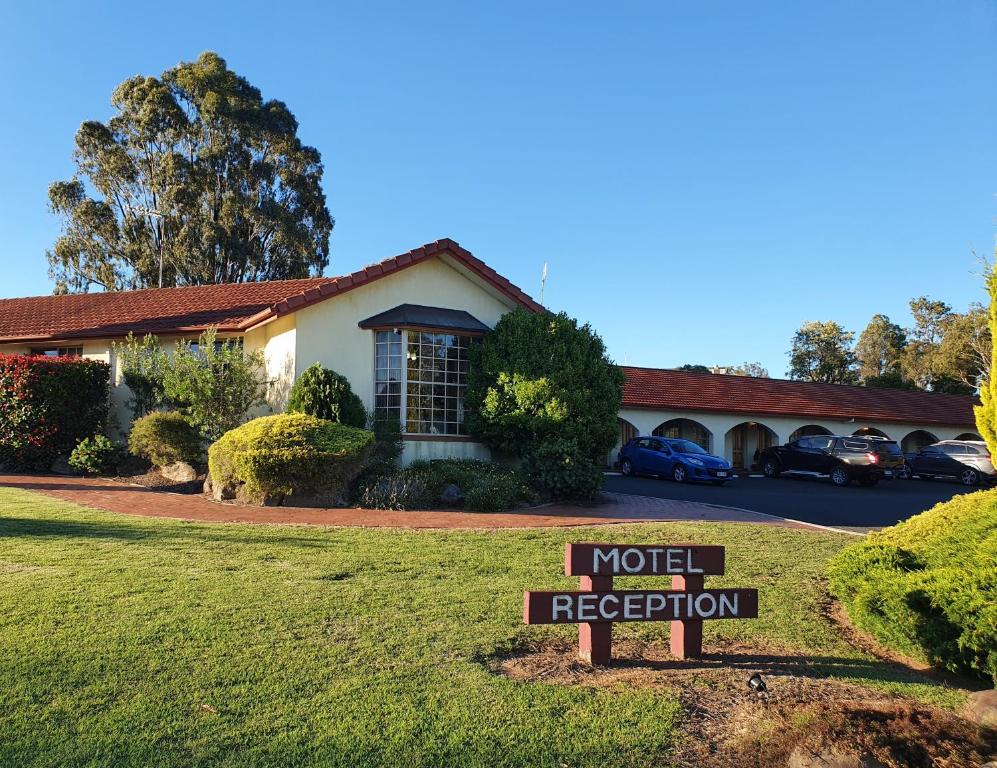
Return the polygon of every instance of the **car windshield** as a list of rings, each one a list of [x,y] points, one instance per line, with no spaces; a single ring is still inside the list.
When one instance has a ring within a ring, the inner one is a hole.
[[[668,441],[668,444],[675,452],[689,454],[706,454],[707,452],[700,446],[688,440],[681,440],[672,440]]]

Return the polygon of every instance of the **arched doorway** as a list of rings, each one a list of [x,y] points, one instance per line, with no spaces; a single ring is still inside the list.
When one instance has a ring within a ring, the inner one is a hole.
[[[738,469],[746,469],[757,465],[759,453],[777,442],[776,433],[765,425],[758,422],[743,422],[730,429],[725,436],[726,453],[734,467]]]
[[[966,441],[981,441],[984,439],[979,435],[972,432],[967,432],[961,434],[954,438],[955,440]]]
[[[855,436],[874,436],[889,439],[889,436],[884,432],[878,429],[870,427],[863,427],[851,433]]]
[[[903,453],[914,453],[926,446],[938,442],[937,436],[925,430],[915,430],[904,437],[901,442],[901,449]]]
[[[819,425],[805,425],[795,430],[789,437],[787,442],[792,442],[803,437],[821,435],[832,435],[831,431]]]
[[[701,423],[685,418],[679,418],[664,422],[654,429],[652,433],[654,436],[685,439],[697,444],[705,450],[710,451],[711,434]]]

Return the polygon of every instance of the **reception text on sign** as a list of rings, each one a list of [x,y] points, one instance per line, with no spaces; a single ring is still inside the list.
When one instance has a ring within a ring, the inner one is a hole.
[[[576,543],[565,546],[565,574],[580,577],[580,591],[529,591],[524,594],[524,622],[528,624],[580,623],[579,654],[593,664],[607,664],[611,658],[611,623],[619,621],[671,621],[671,653],[680,658],[700,656],[702,652],[702,624],[703,620],[756,618],[758,614],[758,595],[756,589],[704,589],[704,576],[724,574],[725,556],[724,547],[691,545],[631,545]],[[613,590],[613,576],[658,575],[672,577],[671,590]]]

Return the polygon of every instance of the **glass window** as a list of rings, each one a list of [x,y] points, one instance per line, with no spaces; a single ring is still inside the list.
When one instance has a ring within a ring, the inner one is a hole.
[[[944,444],[942,448],[944,452],[949,455],[966,455],[966,450],[965,446],[953,444]]]
[[[816,437],[810,438],[811,442],[810,447],[815,450],[826,450],[831,447],[834,438],[820,436],[822,437]]]
[[[699,444],[689,440],[680,439],[667,441],[669,446],[678,453],[702,455],[707,453]]]
[[[375,335],[375,412],[378,416],[398,419],[406,433],[436,435],[465,435],[464,395],[469,364],[469,353],[477,338],[452,334],[410,330],[406,331],[378,331]]]
[[[83,349],[81,345],[80,347],[35,348],[31,349],[30,354],[32,355],[52,357],[60,356],[73,357],[82,357],[83,353]]]

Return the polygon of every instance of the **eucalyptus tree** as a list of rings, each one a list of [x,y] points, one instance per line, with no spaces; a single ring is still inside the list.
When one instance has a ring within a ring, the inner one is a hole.
[[[206,52],[193,62],[184,62],[156,77],[135,76],[118,85],[111,98],[115,113],[107,122],[85,121],[75,135],[74,178],[53,183],[48,190],[51,210],[63,219],[63,232],[47,255],[57,292],[83,292],[95,287],[105,290],[307,277],[321,272],[328,263],[329,237],[334,224],[322,189],[323,167],[319,151],[299,141],[297,120],[283,102],[263,99],[259,90],[233,71],[216,53]]]

